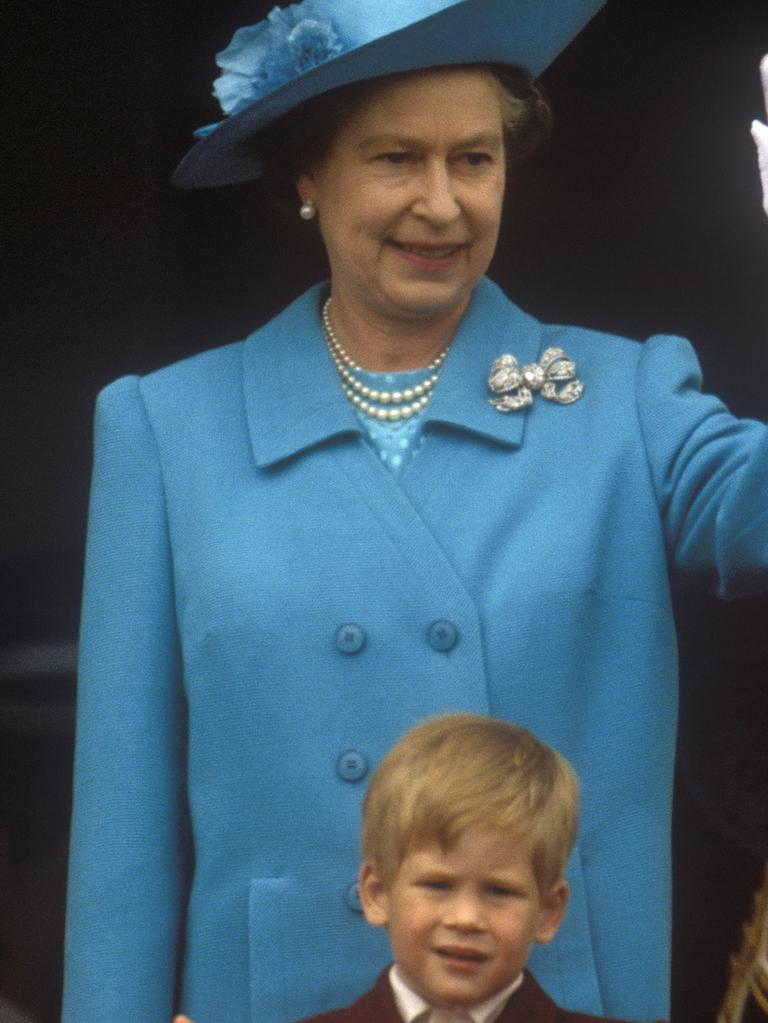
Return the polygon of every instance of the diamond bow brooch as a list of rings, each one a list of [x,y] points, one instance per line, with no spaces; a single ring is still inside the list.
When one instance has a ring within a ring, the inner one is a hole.
[[[510,354],[503,354],[493,362],[488,379],[488,385],[491,391],[500,396],[488,400],[500,412],[516,411],[532,404],[534,393],[540,393],[543,398],[561,404],[571,404],[579,399],[583,391],[583,383],[576,378],[576,364],[560,348],[547,348],[542,355],[540,363],[533,362],[520,368],[516,358]],[[557,385],[561,383],[565,384],[558,390]]]

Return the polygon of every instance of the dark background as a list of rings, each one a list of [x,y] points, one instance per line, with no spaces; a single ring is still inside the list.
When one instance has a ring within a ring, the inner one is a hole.
[[[12,4],[10,26],[3,31],[4,65],[2,283],[0,612],[0,993],[53,1022],[57,1012],[74,684],[72,671],[91,450],[90,428],[94,394],[124,372],[142,372],[245,334],[326,271],[310,226],[272,211],[256,184],[198,193],[173,192],[168,180],[195,127],[219,116],[209,94],[214,52],[226,45],[234,28],[259,20],[273,4],[252,2],[29,0]],[[581,323],[641,338],[659,330],[692,337],[704,367],[705,383],[741,415],[768,418],[768,237],[748,123],[764,114],[756,64],[768,47],[768,1],[642,3],[635,0],[611,1],[543,79],[556,111],[555,137],[513,185],[504,235],[492,274],[520,304],[544,319]],[[762,685],[768,661],[768,601],[762,598],[725,605],[686,591],[678,596],[682,670],[682,711],[676,808],[674,1012],[677,1023],[713,1020],[768,842],[765,742],[768,708]]]

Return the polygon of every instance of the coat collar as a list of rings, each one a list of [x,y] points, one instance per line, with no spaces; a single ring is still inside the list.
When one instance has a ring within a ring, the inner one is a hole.
[[[577,1023],[583,1019],[585,1023],[593,1017],[584,1017],[577,1014],[562,1014],[532,976],[526,969],[522,985],[511,996],[497,1018],[496,1023],[555,1023],[567,1017]],[[381,973],[373,987],[355,1003],[345,1009],[309,1020],[304,1023],[320,1023],[327,1019],[335,1023],[403,1023],[396,1005],[387,970]]]
[[[328,285],[319,285],[310,289],[267,325],[245,340],[243,355],[244,401],[256,462],[262,469],[329,439],[360,436],[363,430],[349,403],[343,397],[335,368],[322,338],[320,307]],[[527,412],[502,414],[489,404],[486,380],[493,360],[505,352],[511,352],[523,364],[537,358],[541,346],[542,326],[508,300],[501,290],[486,278],[477,285],[442,370],[438,387],[424,415],[425,428],[459,429],[504,446],[516,447],[522,443]]]

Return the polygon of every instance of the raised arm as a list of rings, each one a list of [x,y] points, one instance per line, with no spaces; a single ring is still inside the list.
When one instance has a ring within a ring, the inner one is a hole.
[[[754,120],[751,127],[752,135],[757,148],[759,169],[763,193],[763,208],[768,216],[768,126],[758,120]],[[760,72],[766,110],[768,113],[768,54],[761,59]]]

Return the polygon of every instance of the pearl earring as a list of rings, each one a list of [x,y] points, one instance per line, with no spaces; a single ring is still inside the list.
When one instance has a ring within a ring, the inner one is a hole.
[[[301,218],[307,221],[314,219],[317,212],[316,204],[312,200],[308,200],[303,202],[299,210],[299,214]]]

